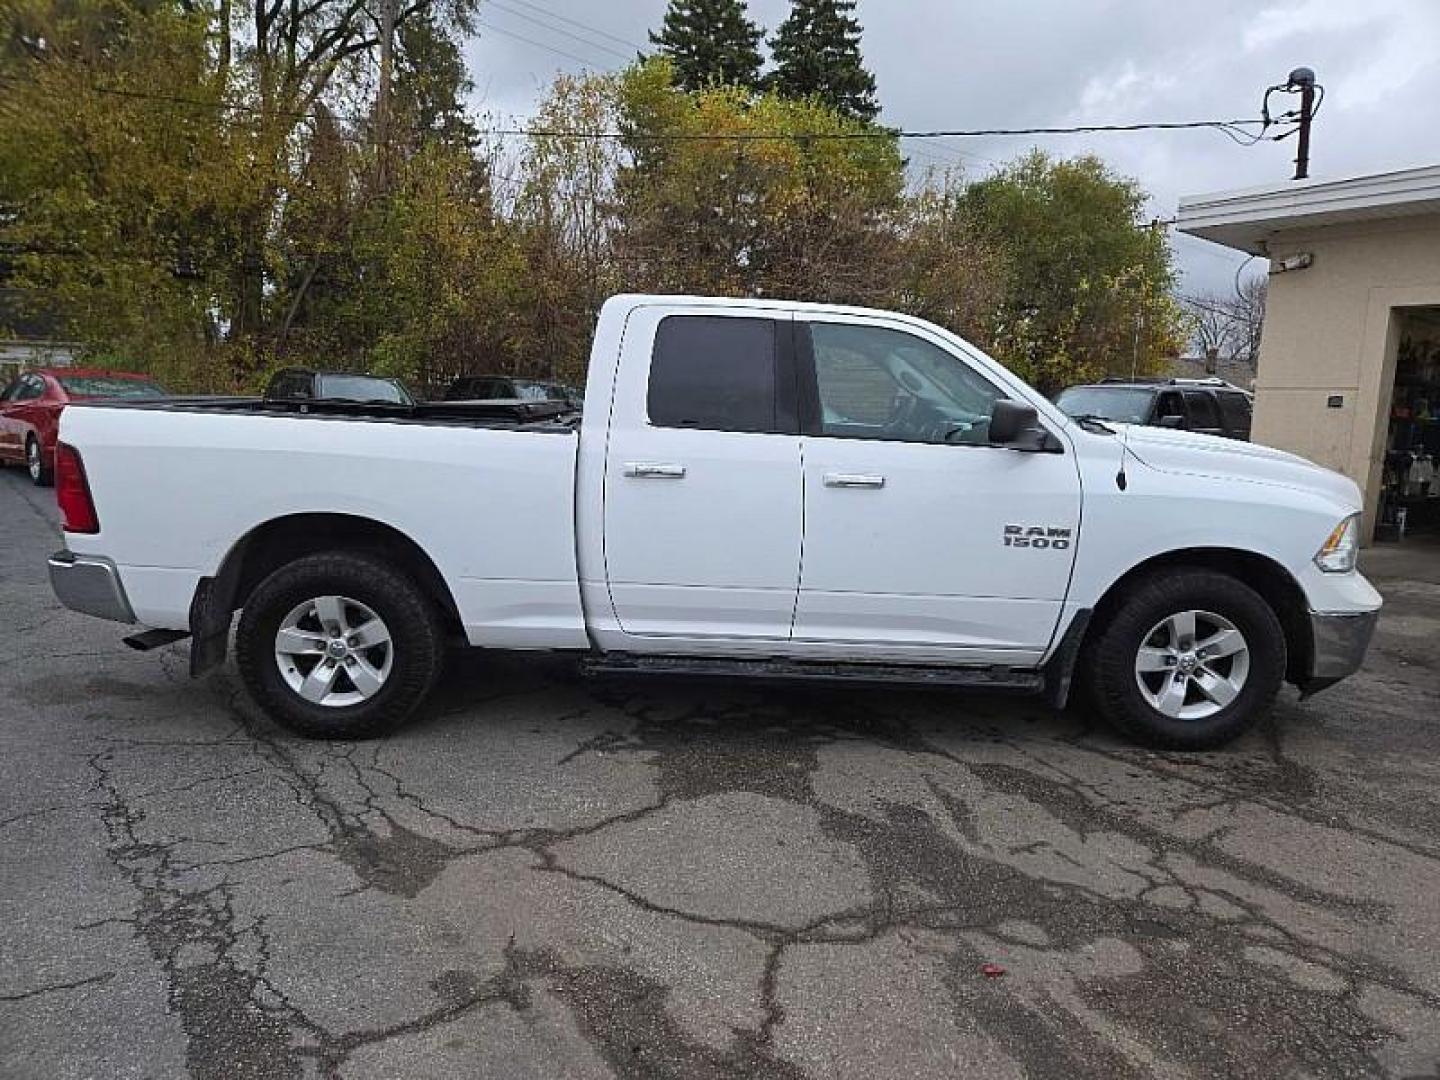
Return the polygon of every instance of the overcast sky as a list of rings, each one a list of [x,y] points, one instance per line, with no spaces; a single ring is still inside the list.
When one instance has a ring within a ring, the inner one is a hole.
[[[882,122],[907,129],[1048,126],[1096,123],[1258,117],[1262,92],[1300,64],[1314,68],[1328,95],[1313,133],[1311,176],[1328,178],[1440,161],[1440,0],[859,0],[865,60],[877,79]],[[624,66],[661,20],[666,0],[481,0],[479,37],[467,47],[477,109],[505,118],[527,117],[557,71],[608,70]],[[963,162],[973,176],[1038,144],[1058,154],[1097,153],[1151,193],[1150,216],[1173,217],[1179,196],[1287,181],[1293,172],[1294,139],[1242,149],[1214,131],[910,141],[904,145],[917,166],[939,160]],[[1174,239],[1184,292],[1229,291],[1243,256],[1192,237]],[[750,16],[771,33],[788,11],[788,0],[750,0]],[[1280,110],[1297,99],[1281,95]]]

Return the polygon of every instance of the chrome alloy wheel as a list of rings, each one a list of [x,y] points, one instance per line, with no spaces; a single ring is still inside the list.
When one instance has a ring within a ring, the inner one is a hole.
[[[1135,659],[1135,679],[1145,700],[1162,715],[1184,720],[1204,720],[1228,706],[1242,691],[1250,670],[1250,649],[1242,633],[1226,618],[1203,610],[1188,610],[1171,615],[1157,623],[1145,637]]]
[[[43,469],[41,451],[38,442],[32,437],[27,443],[26,464],[31,480],[38,484],[42,476]]]
[[[371,698],[382,689],[393,668],[394,651],[390,633],[383,620],[367,605],[343,596],[321,596],[299,603],[283,619],[276,634],[274,649],[276,665],[288,685],[304,700],[324,707],[342,707],[358,704]]]

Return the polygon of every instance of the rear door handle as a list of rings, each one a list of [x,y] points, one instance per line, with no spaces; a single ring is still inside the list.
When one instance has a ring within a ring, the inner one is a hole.
[[[826,473],[823,478],[825,486],[849,488],[883,488],[885,483],[885,477],[881,475],[870,474]]]
[[[682,479],[686,474],[685,465],[666,463],[640,462],[627,462],[624,466],[624,475],[628,477],[643,478],[672,479]]]

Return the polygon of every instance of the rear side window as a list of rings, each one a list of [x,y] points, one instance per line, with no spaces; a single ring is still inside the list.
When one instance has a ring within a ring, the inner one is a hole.
[[[1204,429],[1219,429],[1221,425],[1214,399],[1208,391],[1185,391],[1185,398],[1192,427]]]
[[[721,316],[670,316],[662,319],[657,329],[650,369],[647,408],[652,425],[740,432],[778,432],[776,401],[776,323],[771,319]]]
[[[1251,410],[1249,401],[1243,394],[1232,392],[1219,392],[1217,396],[1225,426],[1228,430],[1247,431],[1251,421]]]

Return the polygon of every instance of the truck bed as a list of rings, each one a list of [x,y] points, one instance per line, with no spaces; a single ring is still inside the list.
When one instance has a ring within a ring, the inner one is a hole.
[[[420,402],[412,405],[383,402],[360,402],[337,400],[291,401],[244,396],[194,396],[85,402],[87,408],[239,414],[414,423],[430,425],[453,425],[511,430],[574,432],[581,414],[560,402],[542,402],[490,400]]]
[[[102,555],[118,566],[138,623],[162,629],[186,629],[191,601],[202,578],[215,576],[232,549],[260,530],[285,523],[316,534],[355,522],[388,528],[424,553],[450,591],[471,644],[512,647],[583,647],[587,642],[579,597],[575,544],[575,469],[578,451],[578,416],[567,410],[527,417],[509,403],[471,402],[418,405],[267,401],[257,398],[193,397],[141,402],[76,403],[62,414],[60,439],[79,450],[94,498],[100,532],[67,536],[68,547],[78,555]]]

